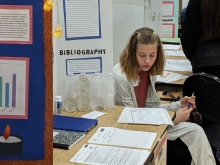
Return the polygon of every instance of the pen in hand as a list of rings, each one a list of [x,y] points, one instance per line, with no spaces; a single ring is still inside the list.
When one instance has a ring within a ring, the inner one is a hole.
[[[190,103],[188,103],[188,110],[190,107]],[[194,91],[192,95],[191,97],[194,96]]]

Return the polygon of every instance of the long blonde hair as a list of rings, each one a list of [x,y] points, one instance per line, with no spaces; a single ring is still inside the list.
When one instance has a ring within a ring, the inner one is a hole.
[[[127,78],[131,80],[136,81],[138,80],[138,73],[139,67],[136,56],[137,44],[147,44],[145,45],[152,44],[156,44],[157,46],[157,57],[153,65],[150,69],[149,71],[149,75],[158,75],[162,74],[164,66],[164,61],[165,61],[163,48],[162,45],[160,38],[157,33],[153,30],[147,27],[143,27],[143,28],[138,29],[131,35],[130,39],[121,54],[120,59],[120,64],[122,71],[126,74]]]

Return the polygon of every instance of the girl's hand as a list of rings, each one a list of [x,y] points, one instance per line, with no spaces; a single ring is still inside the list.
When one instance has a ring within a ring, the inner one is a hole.
[[[192,105],[188,110],[188,106],[183,107],[185,108],[181,108],[176,111],[176,118],[175,118],[173,123],[176,125],[177,124],[181,122],[183,122],[187,121],[189,117],[191,112],[193,109]]]
[[[181,102],[181,108],[188,107],[188,102],[190,105],[190,107],[193,107],[191,108],[196,109],[195,101],[196,97],[194,96],[190,96],[192,97],[185,96],[185,97],[181,99],[180,104]]]

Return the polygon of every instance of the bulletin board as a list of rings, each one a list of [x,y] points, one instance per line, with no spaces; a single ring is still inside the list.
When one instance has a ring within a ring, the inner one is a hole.
[[[13,1],[7,0],[1,0],[0,7],[0,14],[4,15],[2,10],[1,12],[1,6],[14,10],[22,10],[23,14],[27,13],[30,22],[27,23],[28,27],[31,27],[29,32],[30,36],[27,42],[20,39],[21,42],[4,42],[1,32],[0,33],[0,40],[2,41],[0,44],[0,94],[0,109],[5,108],[0,113],[0,137],[4,137],[5,133],[6,128],[10,127],[10,135],[8,138],[17,136],[19,141],[13,142],[13,147],[19,143],[21,147],[20,153],[10,153],[12,150],[3,151],[2,147],[0,147],[0,164],[9,165],[26,165],[35,164],[37,165],[52,164],[53,160],[52,121],[53,98],[52,79],[52,11],[44,11],[43,8],[44,1],[34,0],[17,0]],[[14,110],[19,107],[17,102],[20,99],[19,105],[23,105],[24,102],[28,112],[24,114],[18,114],[14,113],[13,118],[9,112]],[[17,65],[17,70],[13,70],[8,74],[1,65],[13,65]],[[12,77],[12,83],[3,81],[8,77]],[[6,112],[10,107],[14,107],[10,111]],[[24,83],[26,85],[17,85],[20,81],[20,84]],[[26,65],[22,69],[21,65]],[[20,92],[22,95],[17,96]],[[24,117],[16,117],[20,115]],[[19,73],[19,68],[22,70]],[[20,11],[17,12],[21,15]],[[0,145],[3,145],[1,141]],[[25,76],[22,77],[23,73]]]

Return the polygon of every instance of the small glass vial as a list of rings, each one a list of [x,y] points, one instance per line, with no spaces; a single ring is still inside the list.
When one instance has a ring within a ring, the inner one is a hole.
[[[54,109],[54,114],[57,115],[61,115],[62,111],[62,96],[55,96]]]

